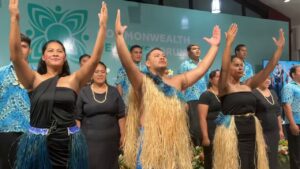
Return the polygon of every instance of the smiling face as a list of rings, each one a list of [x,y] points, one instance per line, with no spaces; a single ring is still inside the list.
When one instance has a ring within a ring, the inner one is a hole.
[[[98,64],[92,77],[93,82],[99,85],[104,84],[106,81],[107,72],[106,71],[106,67],[104,65],[100,64]]]
[[[57,42],[51,42],[47,44],[44,51],[43,52],[43,56],[42,58],[44,62],[45,60],[46,65],[50,67],[61,68],[62,68],[66,60],[66,55],[64,47],[59,43]]]

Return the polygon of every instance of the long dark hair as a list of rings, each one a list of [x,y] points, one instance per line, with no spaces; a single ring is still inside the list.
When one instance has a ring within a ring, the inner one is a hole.
[[[47,67],[45,61],[41,58],[38,64],[37,72],[42,75],[42,74],[46,74],[47,72]],[[57,40],[50,40],[48,41],[43,45],[42,50],[42,54],[44,54],[47,48],[50,43],[56,43],[60,44],[63,49],[64,52],[66,53],[65,47],[64,47],[63,43]],[[68,60],[66,60],[63,65],[62,72],[58,75],[61,77],[65,76],[70,75],[70,70],[69,65],[67,61]]]
[[[213,79],[216,75],[218,71],[219,72],[221,70],[217,69],[212,71],[211,71],[209,75],[209,80]],[[212,85],[210,81],[209,81],[207,85],[207,89],[208,88],[212,87]]]

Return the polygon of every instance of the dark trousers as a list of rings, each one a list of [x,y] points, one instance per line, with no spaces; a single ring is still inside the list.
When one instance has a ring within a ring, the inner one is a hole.
[[[189,128],[191,136],[192,141],[195,146],[200,146],[201,144],[201,135],[199,122],[198,109],[198,100],[187,101],[189,107],[188,111],[189,123]]]
[[[300,169],[300,135],[296,136],[292,134],[289,128],[289,124],[286,125],[286,129],[288,140],[289,157],[290,159],[290,169]],[[298,125],[299,126],[300,128],[300,125]]]
[[[212,159],[213,155],[212,157],[213,152],[212,139],[211,141],[211,145],[209,146],[203,146],[204,156],[204,168],[207,169],[212,169]]]
[[[22,133],[18,132],[4,132],[0,133],[0,169],[10,169],[13,167],[16,155],[17,142],[19,137]]]

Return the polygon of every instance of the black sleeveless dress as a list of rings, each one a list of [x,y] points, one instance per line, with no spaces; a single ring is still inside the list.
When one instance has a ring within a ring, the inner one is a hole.
[[[33,169],[33,168],[46,169],[50,168],[55,169],[61,169],[74,168],[74,163],[74,156],[83,156],[87,153],[80,154],[73,149],[76,148],[75,141],[76,139],[77,144],[85,144],[84,137],[78,132],[72,133],[72,129],[79,130],[76,126],[74,114],[77,96],[76,92],[70,88],[60,87],[56,87],[59,78],[57,75],[56,77],[45,80],[31,93],[30,98],[31,99],[30,122],[31,127],[28,133],[24,134],[23,138],[21,138],[17,160],[16,168]],[[80,158],[78,159],[84,160],[84,158]],[[39,164],[43,162],[46,164]],[[86,148],[84,145],[82,148]],[[86,149],[82,151],[87,151]],[[25,149],[25,151],[21,149]]]
[[[237,130],[238,138],[238,148],[240,159],[241,165],[241,169],[255,169],[255,136],[256,132],[255,127],[255,120],[253,116],[242,116],[248,113],[254,113],[256,109],[256,98],[252,92],[236,92],[225,95],[220,98],[221,102],[222,110],[224,115],[242,115],[240,116],[235,116],[235,122]]]

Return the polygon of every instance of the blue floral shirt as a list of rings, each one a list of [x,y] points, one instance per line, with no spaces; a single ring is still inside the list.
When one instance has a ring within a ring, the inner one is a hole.
[[[248,62],[244,61],[244,74],[245,74],[240,80],[240,82],[244,82],[245,81],[254,75],[254,71],[252,65]]]
[[[0,68],[0,132],[26,132],[29,127],[30,101],[27,90],[20,85],[18,81],[12,64],[5,66]]]
[[[127,75],[125,70],[124,67],[120,67],[118,71],[117,76],[115,83],[116,86],[119,85],[122,87],[122,93],[123,91],[122,97],[126,105],[128,100],[127,98],[129,90],[130,82]],[[137,63],[138,68],[142,71],[143,71],[147,70],[146,66],[141,64],[140,62],[138,65]]]
[[[293,117],[295,121],[296,124],[300,124],[300,88],[300,84],[299,84],[294,81],[292,81],[283,87],[282,92],[282,103],[291,105],[292,109]],[[287,118],[285,120],[288,125],[289,123],[289,122]]]
[[[199,80],[192,86],[186,89],[184,93],[184,97],[186,101],[197,100],[199,100],[200,96],[203,92],[207,90],[207,85],[209,81],[209,73],[207,72],[204,77],[203,77]],[[186,60],[180,65],[179,71],[178,69],[178,74],[180,74],[191,70],[196,68],[198,64],[190,58]],[[200,62],[201,62],[200,58],[199,61]]]

